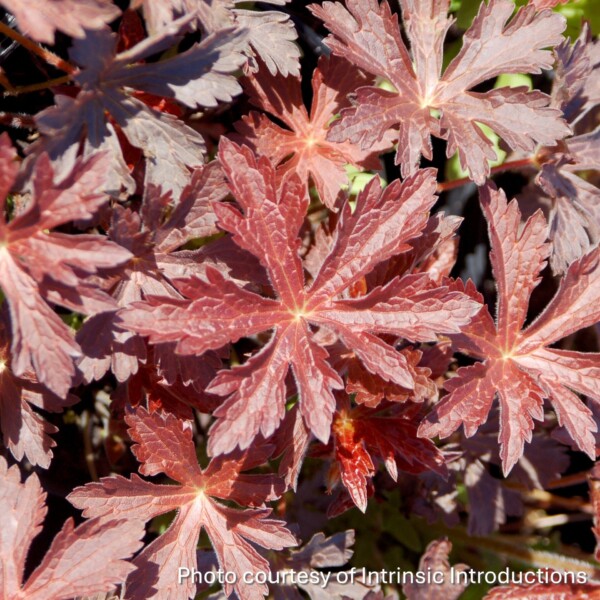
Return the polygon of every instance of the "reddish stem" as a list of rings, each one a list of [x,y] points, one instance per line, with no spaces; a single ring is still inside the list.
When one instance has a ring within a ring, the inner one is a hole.
[[[509,170],[524,168],[530,166],[535,165],[535,156],[532,156],[518,160],[509,161],[491,168],[490,175],[492,175]],[[464,177],[453,181],[442,182],[437,185],[437,192],[439,193],[451,190],[463,186],[473,181],[468,177]]]
[[[71,75],[65,75],[60,77],[43,82],[21,86],[7,88],[5,95],[13,96],[35,92],[45,90],[55,86],[66,84],[71,81]]]
[[[76,72],[76,67],[50,51],[44,48],[10,27],[0,21],[0,33],[16,41],[28,50],[41,58],[49,64],[67,73],[72,74]]]
[[[35,128],[35,122],[34,118],[30,115],[17,113],[0,112],[0,124],[3,125],[16,128],[20,128],[31,129]]]

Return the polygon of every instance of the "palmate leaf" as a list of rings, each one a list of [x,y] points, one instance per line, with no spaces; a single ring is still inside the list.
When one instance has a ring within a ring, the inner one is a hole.
[[[48,304],[48,300],[84,314],[91,314],[114,308],[115,302],[88,281],[88,277],[102,269],[118,266],[131,257],[130,252],[99,235],[73,235],[48,231],[73,220],[90,218],[108,198],[100,191],[106,175],[107,156],[98,154],[84,161],[76,161],[73,169],[61,181],[56,181],[47,155],[42,155],[35,164],[31,178],[32,198],[28,205],[9,222],[0,221],[0,284],[9,308],[12,338],[11,347],[12,372],[19,377],[33,368],[39,381],[60,396],[65,396],[75,373],[73,359],[81,354],[69,328]],[[15,181],[18,170],[16,155],[7,135],[0,136],[0,168],[4,173],[0,192],[6,195]]]
[[[290,571],[310,573],[311,581],[294,584],[276,583],[269,585],[272,600],[301,600],[306,597],[300,592],[304,593],[312,600],[342,599],[347,600],[365,600],[370,597],[367,591],[377,586],[367,584],[362,576],[352,577],[348,572],[347,583],[338,583],[336,571],[330,571],[331,567],[345,567],[353,554],[352,547],[356,538],[352,529],[327,537],[321,532],[314,534],[308,542],[300,548],[276,553],[270,553],[269,560],[274,578],[279,577],[282,581],[287,574],[288,582]],[[228,596],[222,590],[210,595],[210,600],[227,600]]]
[[[185,243],[194,238],[203,238],[217,233],[216,218],[211,203],[221,201],[228,193],[224,175],[217,161],[207,165],[196,169],[176,202],[170,192],[162,193],[160,188],[148,184],[139,212],[119,206],[113,208],[111,224],[108,233],[110,239],[132,253],[133,258],[125,265],[110,292],[115,301],[115,309],[143,299],[146,295],[161,295],[181,298],[170,280],[200,271],[205,249],[193,251],[179,250]],[[116,327],[114,312],[96,316],[86,321],[76,337],[85,355],[78,365],[87,382],[103,377],[110,367],[119,382],[123,382],[138,371],[138,363],[146,359],[145,345],[139,337]],[[209,264],[216,268],[228,269],[217,254]]]
[[[568,123],[572,126],[575,134],[566,138],[554,147],[537,149],[536,158],[542,167],[533,184],[528,185],[523,199],[548,208],[549,236],[553,243],[550,264],[555,275],[564,273],[570,264],[594,248],[600,240],[600,190],[583,175],[587,171],[599,171],[598,148],[600,130],[593,119],[585,118],[600,102],[600,44],[592,41],[589,26],[585,24],[579,37],[572,46],[567,40],[556,49],[557,63],[552,92],[552,105],[562,110]]]
[[[253,148],[258,154],[266,156],[278,169],[279,175],[295,171],[308,185],[309,177],[315,186],[322,202],[334,210],[336,200],[343,195],[341,188],[349,184],[348,175],[343,166],[349,164],[377,170],[381,164],[376,155],[391,148],[391,136],[387,136],[381,143],[368,150],[361,150],[357,145],[346,142],[333,142],[326,139],[329,125],[341,109],[350,105],[347,95],[371,81],[363,73],[342,58],[322,56],[312,78],[313,101],[309,112],[304,106],[300,78],[289,76],[284,80],[278,81],[263,68],[247,77],[244,86],[253,103],[265,112],[252,112],[235,126],[240,135],[233,138]],[[284,129],[264,114],[269,114],[286,124]]]
[[[264,297],[242,288],[213,269],[206,269],[207,281],[196,278],[174,282],[184,300],[152,297],[121,312],[123,327],[149,336],[151,343],[176,342],[176,352],[196,355],[263,331],[274,330],[270,342],[241,366],[219,374],[207,391],[229,397],[214,413],[218,420],[211,430],[209,449],[214,454],[226,453],[236,447],[247,448],[258,433],[268,438],[277,428],[285,413],[286,390],[285,379],[291,366],[299,394],[301,414],[306,424],[321,441],[327,442],[336,401],[331,390],[342,388],[342,380],[327,360],[328,352],[316,342],[312,327],[324,327],[336,333],[348,349],[352,349],[369,371],[411,390],[415,385],[404,356],[376,335],[384,332],[418,341],[434,341],[439,333],[457,333],[478,309],[477,303],[445,287],[439,287],[424,274],[399,277],[358,299],[344,299],[341,294],[380,262],[409,248],[407,241],[419,236],[427,221],[429,210],[436,200],[434,172],[424,169],[402,183],[396,181],[382,191],[374,179],[359,196],[354,214],[347,203],[342,209],[332,248],[311,285],[306,288],[297,235],[308,207],[305,187],[296,175],[286,176],[278,187],[276,171],[266,158],[257,159],[250,150],[223,139],[219,156],[233,193],[243,212],[231,205],[214,204],[221,228],[231,233],[236,244],[256,256],[267,270],[277,298]]]
[[[55,34],[57,30],[77,38],[84,38],[85,30],[100,29],[120,15],[121,11],[111,0],[0,0],[0,4],[16,17],[19,27],[24,33],[37,41],[53,44],[55,40]]]
[[[500,479],[494,476],[501,464],[497,439],[498,424],[496,419],[492,419],[475,437],[461,440],[460,445],[462,456],[452,464],[453,473],[462,478],[467,492],[469,512],[467,533],[476,537],[488,535],[507,522],[510,516],[522,517],[525,511],[522,494],[516,491],[516,487],[531,489],[546,489],[550,482],[560,477],[567,469],[570,463],[567,447],[553,439],[544,431],[535,434],[506,480]],[[454,449],[458,451],[458,444]],[[451,451],[451,447],[445,450]]]
[[[150,476],[164,473],[179,484],[175,485],[159,485],[147,482],[134,474],[129,480],[121,476],[112,476],[76,489],[69,496],[69,500],[87,516],[149,520],[158,515],[178,509],[177,515],[167,531],[148,545],[133,562],[138,568],[127,582],[128,597],[135,599],[166,598],[187,599],[195,596],[196,585],[191,579],[178,583],[178,567],[197,568],[196,548],[202,528],[206,529],[222,569],[236,574],[239,581],[234,585],[225,587],[226,593],[236,592],[240,600],[261,600],[268,591],[267,585],[243,583],[243,572],[269,571],[269,564],[251,544],[278,551],[297,544],[295,538],[285,527],[283,522],[269,517],[271,510],[266,508],[235,509],[216,500],[232,501],[244,507],[260,507],[265,502],[278,498],[285,489],[280,479],[271,474],[251,475],[240,473],[267,461],[269,448],[257,448],[250,452],[216,458],[203,471],[198,464],[190,424],[171,415],[151,414],[141,407],[126,418],[131,438],[137,443],[132,449],[141,463],[140,473]]]
[[[420,435],[446,437],[463,424],[466,436],[472,436],[487,419],[496,394],[500,404],[500,439],[503,471],[507,474],[522,454],[525,441],[531,441],[534,419],[543,420],[543,399],[549,399],[557,416],[579,448],[595,459],[596,452],[593,434],[597,429],[591,412],[574,392],[584,394],[600,402],[600,355],[561,350],[550,346],[565,337],[600,320],[600,247],[572,264],[563,279],[556,294],[546,308],[530,326],[522,330],[526,318],[530,295],[538,283],[550,251],[546,242],[547,224],[541,212],[534,214],[520,231],[520,212],[515,200],[508,205],[504,193],[489,184],[481,189],[481,204],[487,220],[492,250],[490,256],[498,292],[497,320],[495,324],[486,307],[458,336],[452,336],[454,348],[482,361],[458,370],[457,375],[444,384],[449,394],[443,398],[419,429]],[[481,298],[470,281],[465,289],[473,298]]]
[[[82,68],[74,78],[81,89],[74,99],[60,94],[55,97],[56,105],[36,114],[36,122],[43,136],[39,143],[32,146],[30,152],[48,152],[58,172],[62,173],[71,169],[83,137],[83,156],[103,149],[110,155],[110,192],[118,196],[123,188],[130,193],[135,192],[135,185],[123,158],[116,131],[117,126],[132,146],[143,151],[145,159],[145,182],[180,193],[189,181],[189,169],[203,165],[205,148],[202,136],[175,116],[152,109],[134,95],[136,91],[174,99],[191,108],[216,106],[218,102],[229,101],[242,90],[233,74],[246,60],[242,52],[246,34],[244,30],[221,29],[185,51],[157,62],[139,63],[145,58],[168,49],[178,41],[190,23],[190,17],[173,23],[159,34],[144,40],[127,50],[117,54],[117,36],[108,30],[90,31],[84,39],[75,41],[70,53],[72,60]]]
[[[68,520],[54,539],[44,558],[24,583],[23,580],[26,559],[29,547],[42,528],[42,523],[47,511],[44,501],[46,494],[42,489],[38,476],[33,472],[22,484],[19,468],[15,466],[9,468],[4,458],[0,456],[0,524],[2,531],[0,538],[0,554],[2,558],[2,568],[0,572],[0,594],[4,600],[67,600],[79,595],[89,595],[112,590],[118,584],[123,582],[134,568],[127,560],[143,545],[140,539],[144,536],[143,522],[139,519],[121,519],[108,522],[95,519],[87,521],[75,528],[72,519]]]
[[[143,6],[145,21],[150,32],[159,32],[175,19],[187,15],[193,16],[193,23],[198,25],[209,34],[225,28],[236,27],[246,28],[248,33],[244,53],[252,59],[256,53],[272,75],[279,73],[284,76],[292,75],[298,76],[300,72],[300,49],[295,43],[297,36],[293,23],[286,14],[278,11],[249,10],[234,8],[238,4],[248,4],[243,0],[133,0],[132,6]],[[290,0],[265,0],[263,4],[284,6]]]
[[[447,140],[447,157],[458,151],[461,164],[477,184],[482,185],[489,172],[488,160],[496,158],[492,145],[477,123],[486,124],[513,148],[531,152],[537,143],[551,145],[569,132],[558,110],[548,107],[549,97],[537,91],[529,91],[524,88],[501,88],[482,93],[470,91],[473,87],[502,73],[537,73],[552,66],[552,55],[546,48],[561,43],[565,20],[549,10],[538,14],[533,6],[524,8],[509,22],[515,6],[511,0],[494,0],[481,4],[479,13],[465,34],[461,51],[442,74],[443,45],[445,36],[453,21],[447,16],[450,0],[400,0],[406,33],[411,43],[410,54],[401,37],[397,20],[386,1],[380,5],[378,0],[348,0],[345,7],[339,3],[329,2],[311,6],[312,12],[323,21],[332,34],[325,41],[334,53],[345,58],[367,72],[387,80],[395,87],[394,92],[374,87],[364,87],[357,92],[355,106],[342,110],[342,119],[333,124],[328,137],[331,141],[359,143],[363,149],[369,148],[382,139],[391,127],[399,126],[397,160],[404,174],[414,173],[422,156],[432,158],[430,134]]]
[[[336,461],[342,482],[356,506],[364,513],[366,509],[368,496],[367,482],[375,475],[376,465],[373,459],[381,461],[395,482],[398,478],[398,470],[412,473],[435,472],[441,475],[447,475],[443,456],[432,442],[417,437],[417,413],[405,404],[402,408],[394,407],[384,413],[363,407],[351,409],[348,399],[341,397],[332,425],[332,434]]]

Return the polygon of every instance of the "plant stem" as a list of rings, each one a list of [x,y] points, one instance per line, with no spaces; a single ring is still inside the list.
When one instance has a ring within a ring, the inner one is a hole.
[[[589,470],[577,473],[576,473],[558,478],[558,479],[551,481],[547,487],[549,489],[557,489],[571,486],[581,484],[587,484],[590,472]]]
[[[0,124],[3,125],[15,128],[31,129],[35,128],[35,120],[31,115],[16,113],[4,112],[0,112]]]
[[[509,170],[524,168],[530,166],[535,165],[535,156],[531,156],[526,158],[512,161],[509,161],[491,168],[490,175],[492,175]],[[451,190],[472,182],[472,180],[468,177],[464,177],[459,179],[439,183],[437,186],[437,192],[439,193]]]
[[[2,68],[0,68],[0,85],[1,85],[8,91],[6,92],[11,92],[15,89],[14,88],[6,75],[6,74]]]
[[[76,72],[76,67],[67,61],[58,56],[52,52],[44,48],[10,27],[0,21],[0,33],[16,41],[28,50],[41,58],[49,64],[67,73],[72,74]]]
[[[514,561],[537,568],[549,568],[560,571],[584,571],[590,579],[598,581],[600,577],[600,565],[589,558],[587,554],[573,551],[562,548],[563,554],[552,552],[541,551],[528,547],[536,541],[536,537],[528,539],[517,536],[505,536],[501,534],[494,534],[484,537],[473,536],[468,534],[464,528],[460,527],[451,528],[439,523],[428,525],[428,534],[433,532],[436,537],[444,535],[450,538],[453,542],[467,546],[475,546],[479,550],[484,549]]]
[[[71,76],[68,75],[63,76],[39,83],[27,85],[7,88],[5,96],[13,96],[44,90],[57,85],[62,85],[71,81]]]

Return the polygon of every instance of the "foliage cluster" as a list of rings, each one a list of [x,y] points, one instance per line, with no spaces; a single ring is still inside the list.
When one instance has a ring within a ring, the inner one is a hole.
[[[0,591],[6,600],[89,598],[116,591],[123,598],[353,599],[584,598],[600,595],[597,567],[600,509],[600,468],[593,465],[600,446],[600,110],[600,45],[595,39],[594,0],[458,1],[442,0],[246,1],[236,0],[0,0],[3,9],[0,82],[4,91],[0,145],[0,196],[5,204],[0,229],[0,558]],[[449,552],[456,571],[540,569],[539,573],[584,572],[591,581],[483,586],[434,581],[400,584],[361,576],[344,583],[330,575],[357,570],[450,572]],[[220,586],[180,576],[182,569],[231,575]],[[292,584],[280,575],[303,571],[315,576]]]

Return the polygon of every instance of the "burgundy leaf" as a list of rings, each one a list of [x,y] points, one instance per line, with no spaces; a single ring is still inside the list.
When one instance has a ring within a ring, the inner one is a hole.
[[[69,329],[47,303],[44,297],[69,307],[73,306],[72,300],[55,293],[57,285],[69,289],[87,283],[85,278],[101,269],[118,266],[131,257],[130,253],[100,235],[72,235],[47,231],[74,219],[90,217],[108,198],[98,191],[104,181],[107,159],[105,155],[97,155],[84,161],[77,161],[73,169],[60,181],[55,181],[53,171],[46,156],[42,156],[35,164],[32,177],[33,196],[27,207],[8,223],[0,222],[0,240],[3,246],[0,255],[0,284],[7,300],[11,319],[12,345],[12,369],[15,375],[20,376],[33,367],[39,381],[59,395],[65,396],[75,372],[73,358],[80,356],[80,350]],[[107,296],[98,295],[95,310],[111,310],[115,303]],[[6,159],[11,156],[11,145],[5,133],[0,139]],[[82,309],[89,305],[84,298],[79,302]],[[9,162],[8,172],[16,175],[14,168]],[[6,189],[14,182],[6,181]],[[71,293],[77,298],[76,290]]]
[[[414,411],[394,409],[385,414],[363,407],[351,409],[348,401],[344,399],[335,415],[332,427],[335,455],[342,481],[353,501],[361,511],[365,512],[367,504],[367,483],[373,476],[376,470],[373,458],[379,459],[385,466],[393,480],[398,480],[398,470],[414,473],[426,471],[434,471],[443,476],[446,472],[443,456],[432,443],[418,438]]]
[[[3,568],[0,572],[0,587],[6,600],[40,600],[44,599],[67,600],[78,595],[89,595],[114,589],[115,585],[123,582],[134,567],[125,561],[143,545],[140,539],[144,534],[143,522],[137,519],[105,521],[94,519],[87,521],[75,528],[72,519],[68,520],[54,539],[42,562],[36,567],[27,580],[23,582],[26,555],[33,539],[40,532],[46,509],[44,502],[46,495],[35,472],[23,484],[17,465],[9,468],[4,458],[0,456],[0,478],[2,482],[0,489],[0,518],[3,534],[0,539],[0,552],[3,558]]]
[[[489,184],[481,189],[481,202],[487,221],[492,250],[490,257],[496,281],[498,294],[497,323],[493,321],[486,307],[452,342],[456,349],[482,361],[458,370],[457,376],[447,381],[445,386],[449,394],[443,398],[419,429],[420,435],[446,437],[462,424],[469,438],[486,421],[496,394],[500,404],[500,441],[503,470],[506,475],[522,454],[525,441],[531,441],[534,419],[543,420],[543,399],[548,398],[555,410],[560,424],[564,425],[579,448],[595,459],[594,433],[597,428],[590,411],[574,392],[585,394],[600,401],[600,356],[557,349],[548,346],[572,333],[597,322],[600,318],[598,298],[600,279],[599,259],[600,249],[596,249],[571,265],[564,277],[556,294],[547,307],[530,326],[523,330],[530,296],[540,280],[540,274],[549,255],[549,246],[546,242],[547,226],[542,214],[537,211],[520,230],[520,212],[515,200],[508,205],[504,194]],[[473,297],[480,297],[469,282],[466,291]]]
[[[334,209],[336,200],[342,195],[342,188],[348,185],[348,177],[344,168],[346,164],[375,169],[379,168],[379,162],[375,155],[392,146],[390,136],[375,148],[365,151],[347,142],[336,143],[326,140],[329,124],[342,108],[351,105],[346,96],[360,86],[369,83],[369,79],[344,59],[322,57],[312,79],[313,99],[310,115],[303,105],[299,78],[289,77],[276,85],[274,77],[263,68],[247,78],[245,86],[254,104],[284,123],[286,128],[280,127],[262,113],[253,112],[236,125],[241,141],[251,146],[257,153],[268,157],[273,164],[278,166],[278,175],[294,172],[308,183],[309,177],[316,187],[320,198],[330,209]]]
[[[470,91],[473,87],[502,73],[537,73],[552,66],[552,56],[546,48],[561,43],[565,22],[561,16],[547,11],[537,14],[534,7],[525,7],[511,19],[515,5],[510,0],[491,0],[488,4],[482,3],[478,14],[464,36],[462,49],[442,74],[443,42],[453,20],[447,16],[450,0],[430,1],[401,0],[401,6],[407,35],[411,45],[410,54],[401,37],[397,21],[386,0],[380,5],[378,0],[348,0],[345,7],[339,3],[329,2],[311,6],[312,13],[324,21],[331,34],[326,41],[331,50],[364,70],[392,82],[395,92],[375,87],[364,87],[357,91],[356,106],[342,110],[342,119],[333,124],[329,136],[330,141],[349,141],[369,150],[393,127],[399,125],[397,163],[402,165],[402,174],[414,173],[422,156],[432,159],[431,135],[447,139],[447,156],[458,151],[461,164],[479,186],[489,173],[489,161],[497,157],[490,142],[478,124],[488,125],[513,148],[531,152],[537,143],[550,145],[570,131],[560,119],[560,111],[548,107],[549,97],[537,91],[528,91],[524,88],[501,88],[482,93]]]
[[[136,444],[132,449],[142,464],[140,471],[148,475],[164,473],[176,481],[177,485],[159,485],[147,482],[134,475],[129,479],[119,476],[112,476],[76,489],[68,498],[88,516],[149,520],[156,516],[178,509],[177,515],[167,531],[151,543],[133,562],[139,568],[127,582],[128,594],[133,598],[162,598],[169,594],[176,598],[192,598],[197,586],[189,579],[178,583],[178,569],[183,565],[196,568],[196,548],[200,531],[205,528],[215,551],[221,568],[236,573],[239,582],[224,589],[228,595],[234,590],[241,600],[260,600],[267,592],[267,587],[262,585],[252,586],[242,581],[243,572],[269,571],[269,564],[251,544],[275,550],[295,545],[295,539],[281,521],[270,518],[270,509],[262,508],[240,510],[218,502],[215,498],[247,506],[260,506],[266,501],[276,499],[283,491],[280,481],[272,475],[248,475],[240,473],[265,461],[268,455],[265,451],[214,458],[205,470],[201,470],[197,462],[190,424],[170,415],[150,413],[141,408],[126,418],[130,428],[130,435]],[[152,580],[158,570],[158,581]]]
[[[268,438],[277,428],[285,413],[285,378],[291,365],[299,394],[301,414],[306,424],[323,443],[327,441],[335,405],[332,390],[341,388],[343,382],[327,361],[328,352],[314,341],[311,326],[325,327],[337,333],[348,348],[356,352],[368,370],[409,388],[415,387],[404,356],[372,334],[390,333],[418,341],[436,340],[438,333],[458,332],[461,325],[467,323],[479,305],[446,287],[438,287],[424,274],[395,280],[360,299],[346,299],[339,295],[373,268],[378,262],[409,248],[407,241],[418,236],[427,222],[428,211],[435,201],[433,172],[421,171],[403,182],[395,181],[382,192],[376,179],[357,197],[358,208],[352,213],[348,204],[342,210],[333,247],[311,286],[305,289],[297,232],[303,221],[307,201],[304,188],[296,176],[285,177],[278,187],[275,168],[264,158],[257,159],[250,151],[225,140],[221,144],[220,159],[242,211],[231,205],[215,204],[220,227],[231,233],[237,245],[254,254],[268,271],[277,299],[267,298],[242,288],[213,270],[206,270],[208,283],[198,279],[182,280],[176,283],[185,300],[152,297],[121,312],[124,327],[150,337],[151,343],[177,342],[176,351],[184,354],[201,353],[247,336],[274,329],[271,341],[243,365],[219,374],[207,391],[229,397],[214,413],[219,418],[212,431],[209,447],[213,454],[225,453],[238,446],[245,450],[259,432]],[[386,356],[381,365],[369,355]]]

